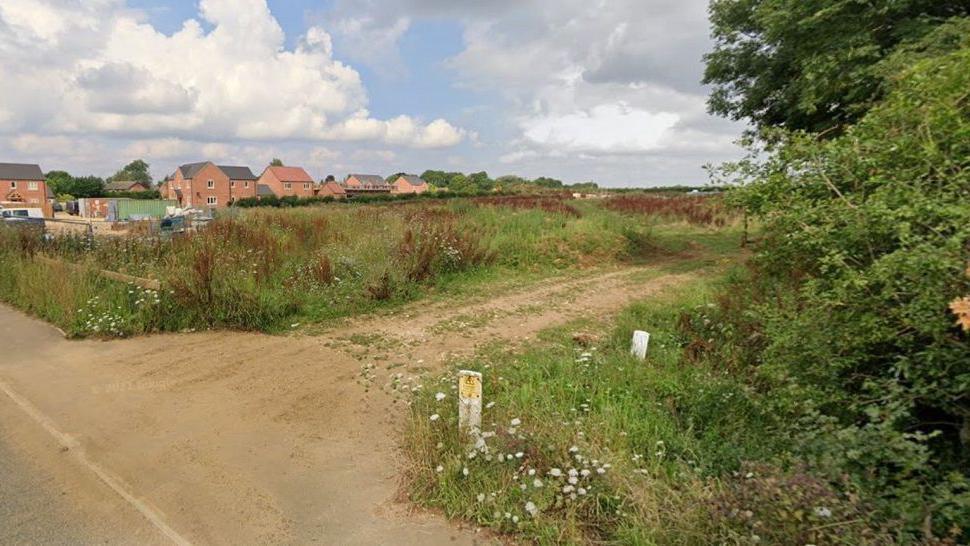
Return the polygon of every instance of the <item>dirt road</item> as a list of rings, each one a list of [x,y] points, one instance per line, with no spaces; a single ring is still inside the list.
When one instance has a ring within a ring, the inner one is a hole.
[[[474,529],[460,529],[438,516],[416,512],[400,499],[397,441],[404,410],[400,401],[369,385],[386,383],[393,373],[415,374],[434,368],[453,354],[471,351],[484,342],[526,340],[542,329],[586,314],[600,315],[617,310],[634,297],[645,297],[689,279],[691,274],[664,274],[658,269],[641,268],[601,273],[577,280],[553,281],[475,302],[416,304],[389,315],[358,320],[329,331],[285,336],[216,332],[159,336],[109,342],[64,340],[52,327],[0,306],[0,344],[7,356],[0,360],[1,455],[11,454],[12,474],[32,473],[14,494],[5,484],[0,501],[18,494],[45,500],[50,511],[40,518],[63,531],[54,535],[84,542],[177,542],[203,544],[279,543],[360,544],[472,544],[492,541]],[[0,512],[0,526],[14,537],[31,537],[40,523],[21,512],[32,510],[30,502]],[[105,510],[114,514],[94,526],[89,522]]]

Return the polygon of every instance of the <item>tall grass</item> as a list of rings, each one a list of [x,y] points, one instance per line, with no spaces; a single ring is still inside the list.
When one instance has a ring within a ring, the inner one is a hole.
[[[413,403],[405,441],[411,498],[455,517],[542,544],[892,544],[886,529],[869,521],[870,508],[850,490],[840,490],[794,466],[785,471],[790,439],[784,415],[774,413],[745,382],[724,370],[685,363],[679,318],[686,309],[699,314],[714,295],[711,281],[702,281],[627,309],[602,335],[596,335],[603,325],[582,323],[546,332],[538,343],[521,353],[495,347],[455,366],[482,372],[484,377],[483,437],[479,443],[458,433],[455,369],[435,380],[426,378]],[[650,352],[644,363],[629,355],[631,332],[637,328],[651,331]]]
[[[564,203],[561,199],[497,198],[489,200],[457,199],[444,202],[407,202],[389,206],[363,205],[289,209],[248,209],[220,218],[202,230],[170,241],[144,234],[87,238],[65,235],[48,240],[6,228],[0,242],[1,282],[8,288],[0,298],[42,316],[75,335],[121,335],[192,328],[231,328],[276,331],[298,323],[317,322],[409,301],[439,287],[455,290],[475,282],[550,274],[569,269],[607,265],[652,256],[664,242],[652,237],[657,221],[618,214],[591,203]],[[100,268],[159,281],[163,289],[147,296],[128,286],[99,278],[94,271]],[[38,253],[82,266],[81,272],[56,272],[32,259]],[[61,286],[67,278],[72,288]]]
[[[724,227],[732,217],[719,196],[713,196],[630,194],[623,194],[607,199],[605,206],[610,209],[620,212],[660,216],[685,221],[695,225]]]

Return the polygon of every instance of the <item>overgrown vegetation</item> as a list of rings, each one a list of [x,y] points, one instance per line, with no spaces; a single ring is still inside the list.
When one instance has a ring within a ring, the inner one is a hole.
[[[47,239],[11,229],[0,230],[0,299],[47,318],[72,335],[129,335],[154,331],[217,327],[273,331],[395,305],[434,291],[459,292],[478,283],[541,276],[572,269],[638,261],[685,249],[683,234],[663,230],[664,218],[621,217],[590,202],[569,204],[560,198],[487,197],[482,201],[473,199],[403,202],[393,206],[351,205],[290,209],[236,210],[196,233],[169,240],[138,234],[94,238],[66,235]],[[102,269],[160,281],[162,290],[149,292],[97,276]],[[32,258],[37,253],[83,266],[81,271],[55,269]]]
[[[463,438],[458,431],[454,370],[435,382],[425,380],[413,403],[406,447],[411,458],[410,474],[412,499],[496,530],[524,535],[540,543],[699,544],[742,543],[793,544],[892,544],[888,529],[870,521],[872,507],[848,485],[835,486],[787,463],[798,444],[789,433],[791,426],[765,395],[736,374],[713,365],[684,365],[682,349],[689,341],[678,325],[681,314],[706,309],[714,288],[709,280],[701,280],[626,311],[603,337],[587,333],[601,325],[575,324],[543,334],[543,341],[521,354],[497,348],[455,365],[484,373],[483,439]],[[630,331],[646,327],[651,331],[650,353],[645,363],[629,355]],[[748,465],[741,461],[771,461]]]
[[[681,220],[697,225],[722,227],[734,216],[723,204],[721,198],[706,196],[665,195],[637,194],[622,194],[607,199],[605,203],[606,207],[620,212],[661,216],[675,220]]]
[[[726,180],[742,184],[727,194],[726,206],[742,208],[759,225],[753,258],[716,288],[691,287],[663,302],[644,303],[622,316],[606,341],[560,329],[520,354],[495,350],[458,365],[485,373],[485,436],[475,446],[457,436],[453,373],[442,378],[438,391],[418,394],[411,419],[412,493],[419,501],[481,524],[543,543],[698,544],[963,544],[970,532],[970,123],[970,21],[942,18],[963,11],[954,4],[827,2],[818,4],[726,1],[714,2],[715,25],[733,24],[733,60],[723,52],[709,59],[711,70],[727,69],[718,63],[741,61],[737,79],[755,88],[726,86],[714,100],[727,100],[725,88],[746,102],[721,104],[721,110],[759,123],[759,140],[749,159],[720,171]],[[677,207],[661,201],[623,197],[611,202],[618,210],[660,213]],[[627,355],[631,330],[648,329],[653,336],[645,365]],[[845,32],[860,24],[872,32]],[[868,48],[874,36],[882,49]]]
[[[780,410],[790,414],[804,447],[802,453],[815,473],[833,480],[846,476],[876,505],[878,519],[897,519],[903,536],[943,536],[970,523],[970,341],[948,309],[949,303],[970,292],[970,279],[964,274],[970,262],[970,109],[970,46],[914,63],[897,76],[890,96],[841,137],[824,142],[808,134],[779,135],[780,148],[765,161],[736,167],[748,184],[733,193],[733,200],[762,221],[764,238],[749,273],[726,292],[713,323],[719,328],[699,328],[698,337],[714,339],[701,358],[751,374],[754,384],[773,392]]]

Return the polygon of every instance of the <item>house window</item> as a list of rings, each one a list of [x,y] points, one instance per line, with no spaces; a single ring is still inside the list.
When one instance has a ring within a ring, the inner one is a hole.
[[[292,184],[288,182],[283,184],[284,189],[289,190],[293,189],[292,188]]]
[[[11,189],[17,189],[17,183],[16,181],[12,181],[10,182],[11,186]]]
[[[37,204],[39,203],[39,199],[35,198],[30,198],[29,201],[32,204]]]
[[[310,184],[308,183],[304,183],[303,188],[305,190],[309,190],[310,188]]]
[[[212,189],[216,186],[215,185],[214,180],[210,179],[207,182],[207,188]]]
[[[38,189],[38,182],[34,181],[30,181],[32,182],[28,182],[28,190],[33,191],[37,191]]]
[[[210,205],[217,205],[217,197],[215,196],[208,196],[207,199],[207,204]]]
[[[247,180],[248,181],[244,181],[244,188],[249,188],[249,181]]]
[[[233,180],[230,181],[230,186],[231,188],[235,188],[236,186],[236,182]]]

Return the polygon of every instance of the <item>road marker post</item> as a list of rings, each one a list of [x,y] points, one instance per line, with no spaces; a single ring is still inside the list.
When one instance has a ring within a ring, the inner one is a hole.
[[[640,360],[644,360],[646,356],[648,348],[650,335],[647,331],[637,330],[633,334],[631,349],[631,354]]]
[[[459,432],[463,435],[469,435],[476,440],[481,431],[482,399],[482,373],[460,369],[458,373]]]

